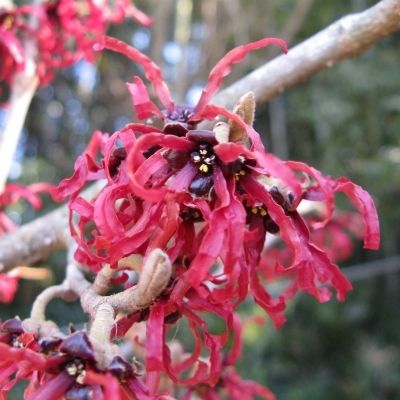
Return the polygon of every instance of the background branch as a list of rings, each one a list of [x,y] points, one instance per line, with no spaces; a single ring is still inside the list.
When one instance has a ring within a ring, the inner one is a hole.
[[[332,67],[337,62],[359,56],[370,48],[380,39],[400,30],[400,0],[383,0],[374,6],[363,12],[346,16],[335,22],[315,35],[290,50],[287,55],[282,55],[265,64],[219,93],[213,99],[212,103],[232,109],[238,98],[249,91],[253,91],[258,104],[262,104],[294,85],[304,81],[311,76],[324,69]]]
[[[238,98],[249,91],[254,91],[258,104],[264,103],[291,86],[303,81],[314,74],[323,69],[331,67],[339,61],[355,57],[365,52],[380,39],[400,30],[400,0],[382,0],[378,4],[363,12],[346,16],[294,48],[285,56],[280,56],[269,62],[222,91],[213,99],[213,103],[232,110]],[[0,238],[0,271],[5,272],[19,265],[24,264],[28,265],[45,258],[52,252],[65,246],[65,231],[68,231],[68,211],[66,205],[28,224],[15,231]]]

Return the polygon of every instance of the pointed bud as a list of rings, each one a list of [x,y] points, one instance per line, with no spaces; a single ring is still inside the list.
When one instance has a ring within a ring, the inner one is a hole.
[[[239,99],[233,113],[239,115],[244,121],[248,125],[252,126],[254,120],[255,106],[255,98],[253,92],[248,92]],[[228,123],[230,131],[229,141],[239,144],[245,144],[248,137],[246,131],[238,124],[232,120],[229,120]]]

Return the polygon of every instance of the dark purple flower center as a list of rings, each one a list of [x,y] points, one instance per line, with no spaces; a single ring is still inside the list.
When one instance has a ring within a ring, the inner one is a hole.
[[[176,105],[175,109],[167,115],[166,120],[167,118],[167,122],[176,122],[184,124],[188,124],[189,119],[194,116],[194,108],[188,105]]]
[[[212,150],[210,145],[206,144],[200,144],[198,150],[191,153],[190,156],[191,161],[197,165],[200,172],[204,174],[208,174],[208,173],[212,172],[212,166],[215,165],[218,159]]]

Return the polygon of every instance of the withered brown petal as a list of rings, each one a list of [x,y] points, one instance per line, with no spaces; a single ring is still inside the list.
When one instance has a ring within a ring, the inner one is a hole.
[[[185,136],[188,131],[182,124],[178,123],[169,123],[167,124],[166,124],[163,130],[164,133],[167,134],[176,136],[181,137]]]
[[[142,152],[143,156],[146,158],[148,158],[161,148],[161,146],[155,145],[150,147],[146,150]]]
[[[115,356],[108,368],[109,369],[107,370],[120,379],[122,378],[123,379],[128,377],[132,375],[133,373],[133,368],[131,364],[124,360],[119,356]]]
[[[46,354],[51,352],[54,350],[55,350],[62,340],[63,339],[59,339],[45,338],[46,339],[42,339],[39,344],[40,352]]]
[[[61,352],[66,353],[73,357],[77,357],[82,359],[86,359],[91,361],[95,361],[95,357],[93,349],[88,337],[86,333],[79,331],[81,332],[76,332],[71,335],[66,339],[63,342],[60,346],[59,349]]]
[[[5,331],[12,333],[23,333],[24,331],[21,320],[17,317],[14,317],[14,318],[4,321],[4,322],[1,326],[2,330]]]
[[[123,147],[118,147],[113,150],[111,156],[112,158],[125,159],[127,155],[126,149]]]
[[[207,130],[190,130],[186,135],[187,138],[192,141],[199,142],[208,143],[212,145],[217,145],[218,143],[217,139],[216,138],[215,132]]]
[[[190,156],[188,152],[179,150],[169,149],[162,153],[163,158],[164,158],[173,169],[178,170],[182,169],[190,159]]]

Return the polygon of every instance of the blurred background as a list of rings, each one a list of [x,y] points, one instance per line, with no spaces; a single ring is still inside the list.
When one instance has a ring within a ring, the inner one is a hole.
[[[361,57],[343,62],[314,76],[257,109],[255,128],[262,136],[267,149],[282,158],[303,161],[336,178],[343,174],[372,194],[378,209],[382,234],[381,249],[375,252],[362,249],[362,242],[355,240],[353,256],[340,264],[349,275],[354,287],[344,304],[333,298],[328,304],[320,304],[307,294],[298,295],[290,302],[286,314],[289,321],[277,332],[270,321],[262,327],[251,325],[244,331],[245,346],[239,368],[243,376],[268,386],[279,399],[290,400],[351,400],[400,399],[400,272],[400,207],[400,73],[399,33],[380,41]],[[156,21],[149,29],[130,21],[110,28],[108,34],[122,39],[148,55],[160,66],[176,102],[195,103],[211,69],[222,56],[233,47],[266,37],[278,37],[286,40],[290,48],[308,38],[346,14],[362,11],[378,2],[371,0],[141,0],[135,0],[135,5]],[[39,90],[33,101],[14,161],[10,181],[25,184],[44,181],[56,184],[63,178],[71,176],[75,159],[82,153],[94,130],[112,133],[135,119],[132,104],[124,83],[143,71],[120,54],[104,52],[96,65],[81,61],[68,70],[58,72],[52,84]],[[4,320],[13,316],[27,317],[34,297],[50,282],[62,281],[64,256],[60,252],[39,266],[46,268],[51,265],[51,273],[44,275],[44,280],[22,280],[14,302],[0,307],[0,318]],[[54,300],[46,315],[62,325],[87,321],[78,303],[66,304]],[[252,52],[242,63],[235,66],[223,85],[228,85],[276,55],[275,48]],[[16,223],[23,223],[35,217],[33,209],[22,201],[8,210],[8,214]],[[241,305],[242,316],[262,313],[251,302]],[[350,202],[338,196],[338,209],[351,209]],[[57,206],[46,196],[42,214]],[[7,97],[7,89],[3,88],[3,98]]]

